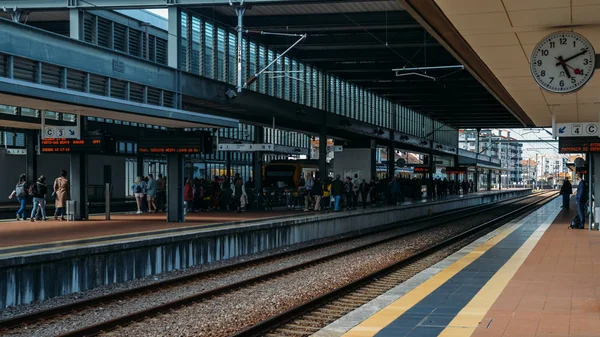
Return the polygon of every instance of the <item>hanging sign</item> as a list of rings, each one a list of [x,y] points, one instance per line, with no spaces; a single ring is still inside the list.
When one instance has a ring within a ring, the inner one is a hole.
[[[275,148],[273,144],[255,144],[251,143],[245,144],[232,144],[227,143],[223,144],[218,144],[217,150],[222,151],[227,151],[250,152],[274,152],[274,148]]]
[[[600,132],[599,123],[595,122],[589,122],[587,123],[557,123],[555,129],[557,134],[553,135],[556,137],[587,137],[600,136]]]

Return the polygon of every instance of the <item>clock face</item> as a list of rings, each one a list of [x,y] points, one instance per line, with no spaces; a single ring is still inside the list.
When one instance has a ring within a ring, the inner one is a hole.
[[[584,37],[579,34],[571,32],[558,32],[545,37],[535,48],[532,53],[530,62],[531,72],[537,83],[545,90],[555,93],[568,93],[576,91],[580,89],[589,81],[593,74],[595,67],[595,52],[592,45]]]

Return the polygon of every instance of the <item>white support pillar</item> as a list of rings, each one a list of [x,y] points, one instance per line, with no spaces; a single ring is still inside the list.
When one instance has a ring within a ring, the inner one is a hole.
[[[557,116],[559,105],[553,105],[551,106],[552,122],[552,130],[553,138],[556,139],[557,139],[557,133],[558,135],[557,127],[556,122],[557,124]]]
[[[235,8],[237,16],[238,21],[237,30],[237,87],[236,85],[237,92],[242,92],[244,81],[245,79],[242,78],[243,47],[243,18],[246,9],[242,6],[243,0],[239,6]]]
[[[181,12],[177,6],[173,6],[168,8],[168,66],[178,69],[179,67],[180,36],[181,19],[180,14]]]
[[[80,40],[82,36],[81,34],[82,28],[81,12],[76,8],[71,8],[73,9],[69,9],[69,17],[70,33],[70,37],[77,40]]]

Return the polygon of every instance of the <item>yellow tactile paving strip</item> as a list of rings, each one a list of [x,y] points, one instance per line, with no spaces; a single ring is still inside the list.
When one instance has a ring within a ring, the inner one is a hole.
[[[422,300],[482,255],[517,229],[522,224],[515,224],[476,248],[462,258],[438,273],[422,284],[400,298],[387,307],[381,310],[352,329],[342,336],[346,337],[370,337],[375,335],[381,330]]]
[[[507,285],[535,247],[550,224],[546,224],[537,229],[507,262],[498,271],[475,296],[458,314],[450,323],[447,328],[438,335],[440,337],[470,337],[478,326],[490,324],[484,318],[486,314],[500,295]]]

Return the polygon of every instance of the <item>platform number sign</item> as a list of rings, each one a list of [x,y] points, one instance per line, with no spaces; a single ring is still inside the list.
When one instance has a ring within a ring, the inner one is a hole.
[[[585,129],[586,135],[590,136],[594,136],[598,134],[598,126],[594,123],[590,123],[586,125]]]
[[[573,124],[571,127],[571,133],[573,136],[577,136],[582,135],[583,131],[583,126],[580,124]]]

